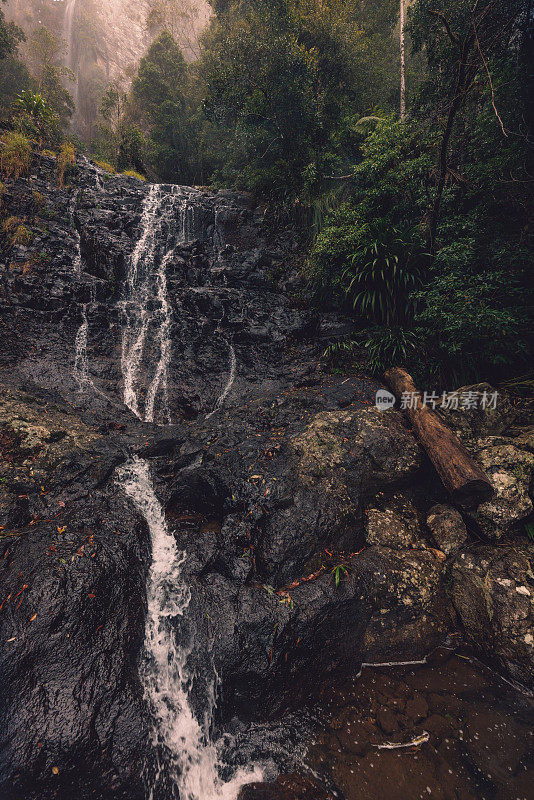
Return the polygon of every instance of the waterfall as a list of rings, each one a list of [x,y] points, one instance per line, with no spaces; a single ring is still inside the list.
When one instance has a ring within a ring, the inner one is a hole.
[[[226,384],[221,394],[217,400],[213,411],[206,416],[207,419],[213,416],[223,405],[232,387],[235,380],[237,369],[237,362],[235,348],[231,342],[229,345],[229,376]]]
[[[90,302],[82,304],[82,321],[75,338],[75,348],[73,375],[78,384],[80,392],[85,386],[89,386],[99,394],[104,396],[96,387],[89,374],[88,343],[89,319],[88,315],[90,310],[94,308],[96,300],[96,293],[94,284],[91,285]]]
[[[68,212],[70,224],[74,230],[75,244],[75,255],[73,264],[75,275],[79,277],[82,271],[81,237],[79,232],[75,224],[75,219],[74,217],[80,193],[78,189],[73,195],[68,207]]]
[[[145,407],[145,421],[154,422],[154,408],[157,394],[161,387],[163,395],[164,408],[167,420],[170,424],[170,411],[168,397],[168,370],[171,358],[171,342],[170,338],[172,317],[167,292],[167,279],[166,272],[167,266],[174,253],[174,249],[170,249],[162,260],[156,277],[157,289],[157,297],[160,307],[161,320],[158,332],[158,339],[160,355],[153,379],[149,387]]]
[[[145,635],[145,658],[142,670],[145,698],[152,717],[152,741],[156,757],[156,769],[150,780],[148,799],[153,800],[170,790],[175,798],[181,800],[235,800],[241,787],[247,783],[262,780],[260,768],[241,769],[226,783],[220,777],[218,747],[209,737],[215,703],[215,675],[212,686],[206,686],[207,712],[203,721],[199,722],[190,704],[189,689],[194,678],[186,664],[193,645],[194,633],[188,635],[189,643],[177,646],[175,626],[184,620],[191,598],[182,570],[187,554],[178,548],[175,538],[167,527],[163,510],[156,496],[147,462],[136,458],[118,470],[118,477],[123,489],[147,522],[151,538],[152,558],[147,591],[148,608]]]
[[[219,775],[221,741],[215,743],[210,736],[216,702],[216,673],[205,682],[205,710],[200,721],[191,704],[191,685],[202,678],[191,673],[188,664],[195,638],[192,619],[187,614],[192,596],[182,573],[187,554],[179,549],[172,533],[168,530],[163,510],[156,496],[148,464],[137,458],[118,470],[117,476],[124,490],[146,521],[151,535],[152,559],[147,590],[148,607],[145,635],[145,655],[142,671],[145,699],[152,719],[152,740],[156,765],[148,780],[149,800],[164,797],[175,800],[235,800],[243,784],[262,779],[261,768],[239,769],[229,781],[223,781]],[[121,360],[124,402],[144,422],[154,422],[156,418],[169,420],[167,374],[171,359],[171,308],[168,295],[167,270],[178,245],[188,241],[196,225],[195,208],[189,201],[188,189],[153,185],[144,201],[140,237],[130,258],[122,306],[125,320]],[[230,391],[236,372],[235,348],[230,344],[230,377],[216,405],[217,411]],[[151,378],[145,379],[146,391],[143,398],[142,379],[148,370]],[[147,355],[150,345],[155,348],[156,358]]]
[[[75,340],[75,351],[74,370],[73,374],[79,386],[80,390],[89,380],[88,373],[89,373],[87,349],[88,333],[88,326],[87,305],[85,302],[82,306],[82,323],[77,332]]]
[[[126,322],[123,334],[121,363],[124,385],[123,390],[125,403],[136,416],[146,422],[154,422],[157,396],[161,394],[163,401],[162,412],[166,422],[171,422],[167,391],[168,381],[167,376],[171,358],[171,336],[172,316],[167,287],[167,268],[173,257],[176,246],[187,241],[190,229],[189,225],[190,207],[186,196],[175,192],[165,194],[160,186],[154,185],[145,199],[142,213],[141,226],[142,233],[130,258],[123,306]],[[156,331],[152,338],[157,354],[156,366],[147,389],[142,410],[142,396],[140,384],[143,362],[148,343],[150,330],[155,327]],[[151,310],[155,302],[158,311]],[[172,219],[176,213],[178,220]]]
[[[67,0],[65,11],[63,26],[63,38],[66,40],[68,48],[64,65],[76,73],[74,59],[74,22],[76,11],[77,0]],[[76,81],[73,90],[73,97],[76,107],[78,106],[78,76],[76,75]]]

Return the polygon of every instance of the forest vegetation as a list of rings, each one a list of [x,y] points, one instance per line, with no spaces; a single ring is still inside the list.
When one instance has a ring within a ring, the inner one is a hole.
[[[199,41],[186,52],[179,45],[180,26],[189,24],[182,0],[155,2],[146,23],[153,40],[132,73],[129,88],[99,83],[84,101],[93,117],[89,135],[75,134],[75,77],[68,65],[67,46],[52,18],[23,31],[0,14],[0,114],[3,180],[13,179],[27,168],[32,149],[60,152],[65,168],[57,168],[62,181],[76,148],[114,170],[165,182],[253,191],[267,206],[274,224],[296,226],[302,242],[301,265],[308,297],[321,306],[341,310],[352,318],[354,334],[325,353],[336,369],[358,362],[377,374],[397,362],[436,386],[482,379],[528,379],[532,336],[532,225],[534,106],[532,72],[534,35],[530,0],[310,0],[212,0],[213,16]]]

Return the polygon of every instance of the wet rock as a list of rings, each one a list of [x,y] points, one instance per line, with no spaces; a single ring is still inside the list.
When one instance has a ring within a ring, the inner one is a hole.
[[[534,455],[511,444],[501,444],[491,438],[479,441],[476,457],[492,483],[496,493],[491,500],[479,506],[473,517],[484,533],[491,538],[499,538],[508,532],[512,532],[517,523],[529,516],[534,508],[529,492],[534,464]]]
[[[431,650],[453,623],[441,582],[442,562],[433,552],[421,550],[395,550],[373,547],[366,550],[366,561],[374,571],[374,609],[366,630],[362,648],[365,662],[386,661],[421,657]],[[405,642],[410,642],[410,651],[405,646]]]
[[[437,547],[447,555],[457,551],[466,541],[468,537],[466,526],[459,512],[455,509],[449,506],[443,505],[436,505],[430,509],[427,519],[427,525],[431,532],[432,537]]]
[[[329,794],[314,780],[296,775],[281,775],[277,780],[275,784],[250,784],[242,789],[237,800],[329,800]]]
[[[452,599],[466,633],[477,649],[491,658],[496,658],[504,669],[512,676],[528,685],[532,685],[534,670],[534,589],[532,584],[534,572],[534,545],[518,542],[518,544],[496,548],[484,546],[461,553],[456,557],[451,570],[452,585],[451,590]]]
[[[520,413],[516,405],[512,404],[510,397],[506,392],[499,391],[496,405],[489,401],[497,390],[488,383],[483,382],[478,384],[462,387],[457,390],[459,397],[458,409],[452,408],[444,408],[441,403],[437,405],[438,413],[463,441],[468,444],[473,440],[501,434],[505,431],[519,419]],[[475,403],[467,403],[463,406],[461,397],[469,394],[476,399]],[[485,404],[481,402],[485,393],[488,400]]]
[[[415,440],[407,430],[401,415],[394,411],[384,414],[375,409],[353,413],[346,411],[324,413],[316,416],[303,433],[293,441],[293,446],[299,455],[299,474],[303,483],[309,485],[321,482],[326,490],[343,498],[351,485],[363,474],[368,492],[397,484],[413,476],[420,467],[421,452]],[[362,461],[367,469],[362,470]]]
[[[396,494],[380,508],[371,507],[366,510],[366,531],[365,538],[368,543],[396,549],[401,549],[416,545],[420,539],[420,530],[416,510],[412,502],[401,494]]]

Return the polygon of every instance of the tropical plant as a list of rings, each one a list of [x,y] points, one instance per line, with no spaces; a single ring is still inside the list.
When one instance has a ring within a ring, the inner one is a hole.
[[[334,580],[335,587],[338,588],[341,583],[343,578],[348,581],[349,577],[349,572],[347,566],[343,564],[339,564],[331,569],[331,576],[330,580]]]
[[[367,372],[376,375],[380,375],[392,365],[412,365],[416,359],[417,349],[421,347],[418,334],[414,331],[399,326],[395,327],[379,326],[357,333],[352,338],[333,343],[325,351],[322,357],[336,367],[343,367],[352,366],[355,362]]]
[[[381,375],[389,368],[395,365],[412,365],[416,358],[419,338],[416,332],[398,326],[396,327],[376,327],[364,333],[365,366],[368,371],[376,375]]]
[[[15,123],[19,131],[37,143],[42,148],[45,142],[54,141],[57,137],[57,130],[58,118],[43,95],[29,90],[23,90],[15,100]]]
[[[349,258],[349,264],[342,274],[341,279],[346,303],[361,316],[372,322],[387,325],[395,325],[408,318],[411,310],[410,294],[421,281],[421,271],[407,238],[397,228],[389,228],[382,222],[366,223],[358,233],[359,247]]]

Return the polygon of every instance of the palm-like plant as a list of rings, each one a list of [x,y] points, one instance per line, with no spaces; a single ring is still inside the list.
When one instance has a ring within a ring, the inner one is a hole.
[[[344,287],[345,301],[360,315],[377,324],[394,325],[401,323],[406,317],[409,306],[409,294],[416,288],[420,281],[419,269],[412,254],[411,246],[398,229],[387,227],[379,222],[363,225],[360,236],[361,242],[359,249],[349,258],[349,265],[342,274],[342,283]]]

